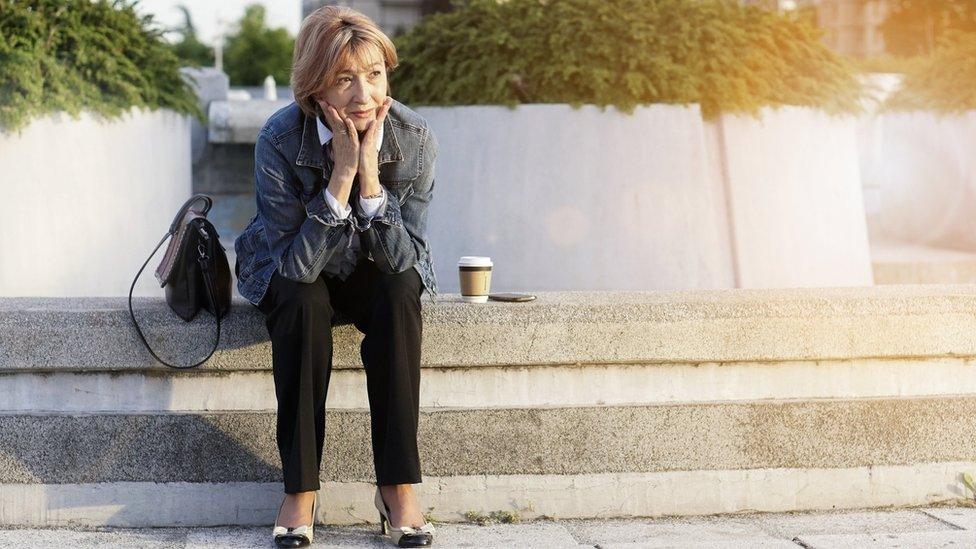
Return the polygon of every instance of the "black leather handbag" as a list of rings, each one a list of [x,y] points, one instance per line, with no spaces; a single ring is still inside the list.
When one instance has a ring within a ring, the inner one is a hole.
[[[180,209],[167,232],[139,270],[129,290],[129,312],[139,337],[154,358],[171,368],[186,369],[201,365],[213,355],[219,343],[222,317],[231,309],[232,280],[227,256],[214,226],[206,217],[213,204],[212,198],[203,194],[197,194],[190,198]],[[165,288],[166,302],[173,311],[186,322],[192,321],[202,307],[216,317],[216,339],[208,356],[195,364],[184,366],[173,365],[163,360],[152,350],[137,322],[132,307],[132,294],[137,281],[146,266],[168,237],[170,241],[162,261],[156,270],[155,275],[161,286]],[[191,207],[198,201],[203,201],[203,210],[198,210]]]

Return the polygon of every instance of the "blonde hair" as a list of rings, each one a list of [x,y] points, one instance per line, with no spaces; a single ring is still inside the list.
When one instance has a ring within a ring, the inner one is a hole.
[[[388,73],[399,65],[394,43],[370,18],[349,7],[328,5],[315,10],[304,19],[295,42],[291,78],[291,85],[295,101],[306,115],[317,116],[321,109],[314,97],[326,89],[342,68],[339,63],[351,58],[363,63],[367,61],[368,46],[373,46],[381,52]]]

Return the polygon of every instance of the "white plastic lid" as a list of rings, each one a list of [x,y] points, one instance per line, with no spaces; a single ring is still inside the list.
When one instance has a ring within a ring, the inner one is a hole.
[[[484,256],[462,256],[458,262],[458,266],[494,266],[490,258],[491,257]]]

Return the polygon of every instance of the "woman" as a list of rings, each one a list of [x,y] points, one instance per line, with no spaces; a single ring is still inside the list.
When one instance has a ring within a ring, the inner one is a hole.
[[[360,351],[366,374],[377,490],[374,497],[383,529],[398,546],[426,546],[432,543],[433,526],[426,522],[410,485],[422,482],[417,444],[422,321],[420,295],[425,287],[431,300],[436,288],[426,234],[427,210],[432,196],[437,143],[424,118],[388,96],[387,73],[398,65],[393,43],[369,18],[349,8],[328,5],[310,14],[303,22],[295,45],[292,81],[295,102],[271,115],[256,140],[255,161],[257,213],[235,243],[239,293],[263,312],[272,344],[273,370],[277,402],[277,442],[282,463],[285,496],[276,519],[274,538],[279,547],[297,547],[310,544],[324,438],[325,404],[332,363],[332,325],[351,322],[365,335]]]

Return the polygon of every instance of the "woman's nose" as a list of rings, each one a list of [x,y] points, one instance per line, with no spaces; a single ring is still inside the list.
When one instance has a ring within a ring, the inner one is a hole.
[[[362,83],[362,82],[356,86],[354,92],[354,101],[359,104],[364,104],[369,102],[370,100],[372,90],[372,86],[367,83]]]

